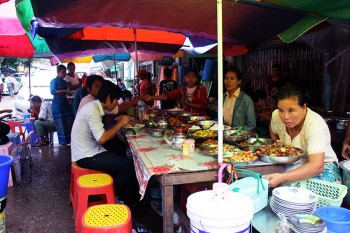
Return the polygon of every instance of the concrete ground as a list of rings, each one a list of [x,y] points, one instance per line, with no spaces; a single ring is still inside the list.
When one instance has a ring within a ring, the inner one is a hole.
[[[16,184],[12,187],[8,188],[7,199],[7,205],[5,210],[6,233],[16,233],[20,232],[27,233],[75,233],[72,207],[69,203],[70,168],[71,162],[70,148],[59,147],[56,133],[55,138],[54,145],[34,148],[32,153],[34,166],[33,169],[33,177],[32,182]],[[148,229],[148,232],[158,233],[162,232],[162,218],[151,208],[150,199],[147,195],[145,200],[135,203],[130,207],[133,218],[133,228],[137,230],[137,226],[145,226],[144,229]],[[0,110],[9,108],[14,110],[14,99],[5,95],[0,103]]]

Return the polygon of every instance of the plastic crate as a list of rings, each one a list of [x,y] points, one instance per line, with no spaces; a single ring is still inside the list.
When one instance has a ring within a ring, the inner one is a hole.
[[[267,206],[268,202],[268,181],[265,179],[259,178],[259,179],[252,177],[246,177],[236,181],[229,185],[229,190],[243,194],[251,198],[253,202],[254,214],[261,210],[262,209]]]
[[[288,186],[293,187],[304,188],[309,190],[313,192],[318,195],[319,199],[317,204],[317,208],[323,206],[340,206],[342,203],[343,199],[347,193],[347,187],[344,185],[329,182],[316,179],[312,178],[311,178],[307,180],[298,181],[290,183]]]

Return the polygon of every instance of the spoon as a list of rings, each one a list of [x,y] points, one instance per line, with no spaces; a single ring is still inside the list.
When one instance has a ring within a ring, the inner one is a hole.
[[[240,126],[238,129],[237,128],[235,133],[238,134],[242,131],[243,127],[244,126]]]
[[[258,134],[256,134],[256,140],[253,144],[254,146],[258,146],[262,145],[262,143],[259,138]]]

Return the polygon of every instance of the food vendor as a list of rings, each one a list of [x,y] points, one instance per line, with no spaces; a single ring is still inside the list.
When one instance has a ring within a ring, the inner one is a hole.
[[[273,187],[285,182],[291,182],[313,178],[331,182],[341,183],[337,157],[331,146],[331,140],[329,128],[323,118],[318,114],[307,107],[307,97],[303,91],[296,87],[282,87],[277,94],[277,100],[278,108],[273,112],[270,127],[270,135],[273,140],[281,140],[290,145],[303,149],[308,154],[300,159],[302,160],[293,166],[286,166],[286,173],[276,173],[268,175],[269,185]]]

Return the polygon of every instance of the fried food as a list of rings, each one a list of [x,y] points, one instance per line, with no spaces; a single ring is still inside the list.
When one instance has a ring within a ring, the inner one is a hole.
[[[234,152],[240,151],[237,147],[227,144],[223,144],[223,153]],[[218,146],[216,145],[211,146],[206,148],[204,148],[200,151],[207,153],[213,153],[217,154],[218,152]]]
[[[217,145],[218,144],[217,140],[209,139],[205,140],[202,144],[203,145]]]
[[[303,154],[303,150],[302,150],[299,148],[294,147],[290,145],[286,145],[284,142],[278,141],[274,143],[266,146],[264,147],[257,148],[255,151],[258,155],[267,156],[277,156],[281,157],[292,156],[299,156]]]
[[[232,156],[224,157],[223,156],[223,161],[228,163],[233,162],[249,162],[254,161],[258,159],[258,157],[251,152],[249,151],[238,151],[240,152],[235,152]]]
[[[179,126],[183,124],[183,121],[182,121],[175,117],[171,117],[170,116],[169,121],[170,126]]]
[[[204,138],[209,137],[216,137],[217,135],[217,134],[210,130],[199,130],[197,131],[191,135],[195,137],[200,137]]]

